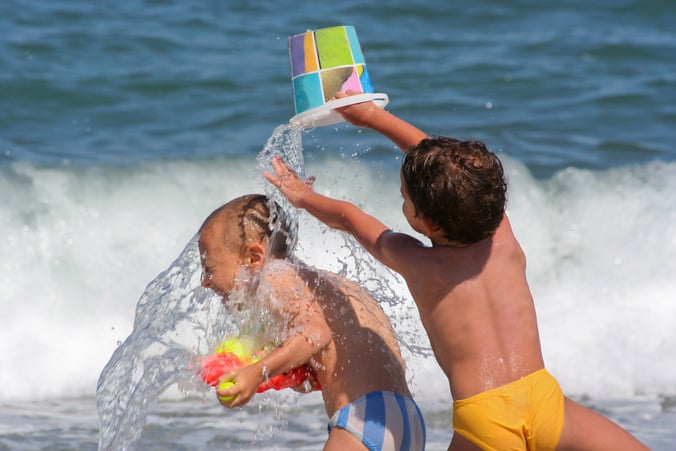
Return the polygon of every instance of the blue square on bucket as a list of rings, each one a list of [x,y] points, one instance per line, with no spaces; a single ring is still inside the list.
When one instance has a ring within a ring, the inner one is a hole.
[[[355,64],[365,64],[365,60],[359,42],[356,32],[355,28],[351,26],[345,26],[345,30],[352,54],[353,59]]]
[[[320,106],[324,104],[324,97],[319,72],[299,76],[293,79],[294,97],[294,103],[296,114]]]

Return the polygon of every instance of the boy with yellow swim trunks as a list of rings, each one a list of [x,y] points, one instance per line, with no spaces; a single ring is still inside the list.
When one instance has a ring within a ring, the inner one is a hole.
[[[243,406],[252,398],[260,384],[269,378],[308,363],[316,372],[329,421],[329,435],[323,450],[423,451],[425,443],[425,428],[423,418],[408,388],[403,360],[396,335],[385,313],[373,297],[355,283],[337,274],[311,267],[294,258],[285,236],[289,231],[272,233],[268,199],[262,195],[247,195],[232,200],[216,210],[206,219],[199,232],[199,247],[203,271],[202,285],[223,296],[225,302],[257,302],[266,309],[267,315],[275,317],[282,331],[281,344],[256,362],[221,376],[220,382],[233,381],[232,387],[217,390],[221,404],[229,408]],[[232,292],[248,294],[245,300],[235,299]]]
[[[415,127],[369,102],[338,109],[345,119],[356,126],[372,128],[390,139],[405,152],[401,173],[401,191],[404,215],[413,229],[431,240],[432,246],[427,246],[412,236],[395,232],[352,204],[323,196],[314,192],[310,183],[302,180],[279,159],[272,160],[275,174],[264,174],[295,206],[304,209],[331,227],[350,233],[377,259],[403,276],[417,306],[436,358],[449,380],[454,403],[453,424],[455,429],[449,450],[561,449],[618,450],[648,449],[630,434],[608,419],[564,397],[557,382],[544,367],[533,300],[525,277],[526,259],[505,215],[506,184],[500,160],[479,141],[461,141],[450,138],[431,138]]]

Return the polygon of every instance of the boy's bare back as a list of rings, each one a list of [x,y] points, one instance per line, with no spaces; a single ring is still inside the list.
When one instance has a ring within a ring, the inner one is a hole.
[[[421,319],[430,339],[437,360],[449,379],[453,399],[463,399],[488,389],[504,385],[542,368],[543,364],[533,302],[525,276],[525,257],[513,234],[506,215],[494,236],[471,245],[460,247],[447,246],[401,249],[400,252],[408,254],[409,264],[401,267],[401,272],[419,309]]]

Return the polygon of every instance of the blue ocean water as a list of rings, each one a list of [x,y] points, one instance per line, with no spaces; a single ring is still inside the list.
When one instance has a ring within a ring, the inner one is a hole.
[[[177,0],[21,2],[0,2],[0,310],[0,449],[95,448],[99,438],[94,400],[97,378],[118,345],[132,332],[135,308],[144,288],[179,256],[207,214],[231,197],[264,189],[255,158],[275,129],[294,115],[286,37],[311,29],[342,24],[355,25],[375,89],[390,95],[388,109],[432,134],[482,139],[504,159],[510,183],[509,215],[527,254],[547,365],[569,394],[606,413],[655,449],[671,449],[676,441],[676,282],[676,29],[676,3],[653,0],[535,2],[522,0],[465,2],[389,1],[366,5],[361,2],[181,2]],[[150,410],[141,449],[202,449],[224,439],[234,447],[317,449],[325,437],[319,399],[291,400],[288,412],[223,412],[211,398],[170,397]],[[408,230],[400,212],[398,177],[399,154],[392,144],[373,132],[340,124],[305,131],[303,141],[306,173],[317,175],[317,190],[356,202],[397,229]],[[430,449],[444,449],[450,435],[449,396],[432,360],[422,358],[413,365],[414,388],[430,423]],[[299,252],[317,266],[340,265],[324,231],[305,217]],[[300,420],[314,439],[299,443]],[[60,415],[44,415],[44,405]]]

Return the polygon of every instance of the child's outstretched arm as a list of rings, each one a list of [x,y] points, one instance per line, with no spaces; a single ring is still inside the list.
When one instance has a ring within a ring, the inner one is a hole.
[[[377,219],[367,214],[351,203],[327,197],[312,191],[312,180],[304,181],[278,157],[273,157],[272,165],[276,175],[265,172],[264,177],[284,194],[295,207],[304,209],[330,227],[352,234],[362,246],[377,259],[394,270],[401,273],[406,259],[402,257],[413,247],[422,247],[422,242],[408,235],[393,232],[385,225]]]
[[[382,134],[391,140],[406,153],[410,147],[417,145],[423,139],[427,138],[428,135],[409,123],[370,102],[364,102],[336,109],[343,117],[346,121],[356,126],[370,128]],[[351,95],[360,94],[352,91],[348,91],[345,93],[336,93],[336,98],[342,98]]]

